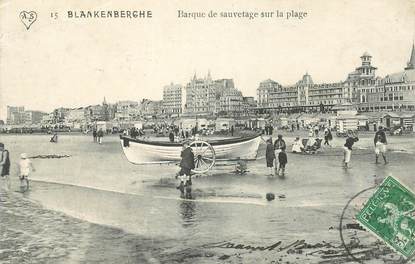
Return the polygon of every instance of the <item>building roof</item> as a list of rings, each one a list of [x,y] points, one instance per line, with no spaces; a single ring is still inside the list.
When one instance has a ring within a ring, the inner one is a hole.
[[[413,43],[410,59],[408,63],[407,64],[407,68],[406,66],[405,70],[415,69],[415,47]]]
[[[304,74],[301,80],[297,82],[297,85],[312,85],[314,84],[312,79],[310,75],[309,75],[307,71],[306,74]]]
[[[414,116],[415,114],[415,113],[396,112],[390,112],[383,114],[382,117],[389,116],[395,118],[410,118]]]
[[[361,57],[361,58],[364,57],[372,57],[368,52],[364,52],[364,53]]]
[[[408,69],[403,71],[391,74],[388,75],[384,77],[386,83],[405,82],[415,82],[415,69]]]

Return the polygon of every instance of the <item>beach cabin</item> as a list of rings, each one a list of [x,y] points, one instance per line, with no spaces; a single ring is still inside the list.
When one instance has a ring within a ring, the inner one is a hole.
[[[228,131],[233,125],[235,128],[236,123],[234,119],[224,118],[218,118],[217,120],[216,118],[215,126],[216,124],[215,129],[217,131]]]
[[[299,119],[300,125],[301,123],[303,127],[308,127],[316,125],[320,123],[320,116],[319,118],[318,114],[303,114]]]
[[[334,129],[336,127],[336,123],[337,117],[332,115],[333,116],[328,117],[327,120],[327,124],[329,128]]]
[[[178,123],[179,127],[184,130],[190,130],[196,126],[196,119],[194,118],[183,118],[178,121]]]
[[[201,118],[183,118],[174,121],[173,124],[179,127],[184,130],[190,130],[194,128],[195,127],[197,127],[198,130],[201,130],[208,129],[208,125],[209,123],[207,119]]]
[[[197,124],[198,130],[204,130],[208,129],[208,125],[209,123],[207,119],[199,118],[201,119],[197,119]]]
[[[414,125],[415,113],[386,113],[381,117],[380,122],[381,125],[389,129],[393,129],[398,127],[402,127],[406,129],[413,129]]]
[[[371,130],[369,128],[369,124],[368,117],[365,115],[358,115],[356,116],[358,120],[358,130],[361,131],[367,131]]]
[[[380,120],[380,124],[384,127],[389,129],[392,128],[399,126],[401,126],[401,117],[396,113],[387,113],[383,115]]]
[[[133,121],[133,127],[139,130],[143,129],[143,122],[139,121],[135,121],[134,123]]]
[[[267,122],[268,121],[263,118],[258,118],[254,119],[250,119],[248,122],[248,123],[247,127],[253,129],[259,129],[264,130],[267,123]]]
[[[358,128],[359,120],[357,116],[353,115],[340,115],[342,116],[337,116],[336,124],[337,130],[337,135],[340,136],[345,136],[349,130],[356,131]]]
[[[406,129],[410,129],[410,130],[414,131],[415,113],[409,113],[401,115],[401,122],[402,126]]]

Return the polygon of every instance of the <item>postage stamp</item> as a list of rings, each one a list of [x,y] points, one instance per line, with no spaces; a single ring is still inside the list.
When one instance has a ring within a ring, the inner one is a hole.
[[[404,186],[396,179],[389,175],[383,182],[371,198],[366,203],[364,207],[356,216],[358,222],[388,244],[392,248],[407,258],[411,257],[414,253],[415,249],[415,221],[414,217],[415,207],[415,197],[414,193]]]

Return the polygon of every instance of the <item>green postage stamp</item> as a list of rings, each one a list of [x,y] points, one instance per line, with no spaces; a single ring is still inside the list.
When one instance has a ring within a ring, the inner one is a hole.
[[[366,203],[364,207],[356,216],[359,223],[371,231],[384,241],[391,247],[403,255],[407,258],[411,257],[415,250],[415,221],[414,217],[415,207],[415,194],[409,190],[393,177],[389,176],[383,182],[371,198]]]

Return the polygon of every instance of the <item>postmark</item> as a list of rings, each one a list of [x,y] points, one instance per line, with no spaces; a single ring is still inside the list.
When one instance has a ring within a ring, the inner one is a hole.
[[[19,15],[20,18],[22,22],[26,28],[28,30],[29,30],[31,26],[37,19],[37,13],[34,11],[21,11]]]
[[[366,202],[364,207],[360,210],[356,216],[356,220],[363,226],[382,240],[390,247],[407,258],[411,258],[415,251],[415,220],[413,215],[415,210],[415,197],[414,193],[404,186],[397,180],[389,175],[382,183],[371,198]]]

